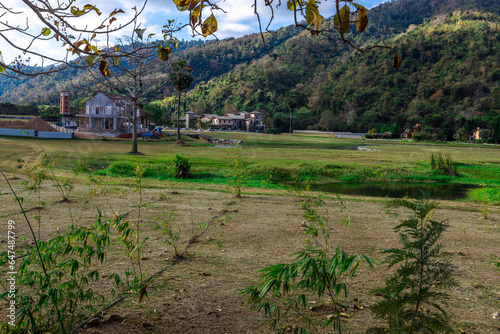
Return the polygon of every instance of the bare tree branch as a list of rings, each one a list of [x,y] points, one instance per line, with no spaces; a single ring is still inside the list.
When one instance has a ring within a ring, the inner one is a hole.
[[[3,39],[12,49],[21,53],[14,61],[6,62],[2,56],[0,60],[0,75],[15,77],[30,77],[48,74],[65,69],[69,66],[80,68],[87,66],[83,59],[88,56],[104,58],[110,57],[117,58],[124,58],[130,56],[130,52],[123,49],[116,49],[110,42],[110,35],[131,25],[145,9],[148,0],[142,0],[135,10],[132,18],[118,25],[119,20],[115,17],[125,11],[116,9],[91,26],[86,22],[79,26],[78,22],[82,22],[81,18],[90,15],[102,15],[97,6],[91,5],[85,5],[81,9],[76,6],[77,0],[71,0],[64,2],[56,1],[55,3],[47,0],[22,0],[20,1],[27,8],[23,11],[0,4],[0,40]],[[51,56],[47,53],[37,51],[34,44],[47,43],[48,49],[52,49],[54,40],[61,43],[67,50],[63,56]],[[24,25],[10,24],[8,20],[18,23],[23,14],[27,17]],[[34,22],[44,27],[39,31],[35,31],[32,27]],[[94,43],[99,36],[103,37],[104,43]],[[36,67],[31,65],[33,58],[39,63]],[[20,37],[28,40],[22,45],[19,41]],[[76,60],[71,58],[76,54]]]

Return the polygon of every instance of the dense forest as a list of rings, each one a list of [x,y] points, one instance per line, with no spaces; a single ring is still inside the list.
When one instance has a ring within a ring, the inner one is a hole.
[[[171,56],[172,60],[186,59],[194,71],[195,81],[185,98],[185,108],[198,113],[223,113],[227,110],[260,110],[264,115],[268,129],[277,132],[288,130],[289,108],[286,97],[292,90],[303,96],[294,111],[294,128],[365,132],[369,130],[399,132],[416,123],[423,124],[422,138],[447,140],[457,131],[464,133],[478,127],[491,129],[490,137],[500,137],[500,58],[499,7],[494,0],[458,0],[436,1],[398,0],[382,4],[369,11],[370,23],[365,33],[351,36],[359,45],[385,44],[394,50],[378,49],[361,53],[346,47],[331,53],[339,41],[334,38],[318,37],[292,27],[285,27],[265,36],[268,49],[276,58],[269,57],[258,34],[224,40],[219,42],[182,42],[178,52]],[[30,79],[21,83],[0,77],[1,101],[20,104],[57,105],[59,100],[58,90],[71,89],[74,109],[80,109],[87,98],[97,90],[87,80],[84,70],[69,69],[47,77]],[[173,89],[168,86],[152,97],[145,107],[158,120],[167,119],[172,111]],[[401,68],[396,71],[391,65],[395,50],[403,60]],[[161,76],[168,72],[168,63],[159,63],[153,76]]]
[[[258,109],[267,113],[269,126],[279,132],[288,129],[288,108],[285,95],[292,89],[303,93],[307,98],[295,112],[295,128],[363,132],[374,128],[382,132],[389,130],[398,133],[417,122],[423,125],[424,133],[432,139],[450,139],[457,130],[469,131],[475,127],[497,129],[500,118],[500,51],[499,18],[496,14],[458,11],[425,20],[424,24],[409,27],[406,32],[387,40],[386,44],[394,47],[402,57],[403,63],[398,71],[392,67],[392,51],[376,50],[365,53],[345,51],[329,60],[317,55],[328,55],[332,42],[299,34],[273,50],[278,56],[276,60],[264,57],[244,65],[239,65],[230,71],[205,83],[200,83],[187,94],[188,108],[198,113],[223,113],[228,106],[240,110]],[[171,98],[166,98],[163,105],[169,105]]]

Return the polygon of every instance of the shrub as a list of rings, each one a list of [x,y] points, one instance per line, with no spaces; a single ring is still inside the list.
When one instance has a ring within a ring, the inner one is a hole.
[[[109,173],[116,176],[129,177],[134,177],[135,165],[125,162],[113,162],[107,169]]]
[[[441,153],[436,154],[438,155],[431,154],[431,170],[436,173],[440,175],[444,175],[453,176],[458,175],[456,166],[455,165],[450,155],[443,156]]]
[[[191,171],[190,173],[191,164],[188,159],[184,157],[177,154],[173,162],[174,162],[174,175],[176,178],[183,179],[187,179],[191,177]]]
[[[414,136],[412,137],[414,141],[438,141],[439,139],[439,135],[436,133],[431,132],[427,131],[421,131],[412,135]]]
[[[242,181],[246,180],[244,166],[245,165],[243,161],[241,152],[242,148],[238,145],[236,149],[233,150],[232,154],[230,154],[229,159],[227,165],[229,169],[228,175],[229,179],[229,183],[232,188],[232,195],[237,198],[241,198],[241,191]]]
[[[279,132],[274,128],[268,128],[266,131],[267,134],[278,134]]]
[[[436,221],[431,219],[431,214],[437,206],[437,202],[425,200],[411,201],[404,199],[398,199],[390,202],[391,206],[402,207],[411,210],[411,215],[394,228],[395,232],[399,233],[401,248],[384,249],[382,253],[387,255],[385,260],[389,268],[399,265],[394,274],[386,280],[386,287],[373,290],[382,296],[383,300],[377,303],[372,309],[376,316],[387,320],[387,327],[372,328],[369,333],[448,333],[452,332],[447,315],[442,306],[447,303],[448,295],[442,290],[456,285],[454,269],[446,256],[441,252],[442,246],[438,242],[442,234],[448,226],[444,221]]]
[[[365,138],[369,138],[372,139],[376,137],[374,136],[378,133],[376,128],[372,128],[370,131],[369,129],[365,136]]]
[[[76,228],[72,225],[67,232],[62,233],[58,230],[54,238],[47,241],[35,241],[35,246],[19,252],[17,275],[16,279],[18,286],[16,297],[16,327],[13,332],[31,333],[68,333],[76,321],[81,320],[90,311],[95,312],[95,304],[101,302],[104,298],[103,294],[93,290],[93,286],[100,279],[99,270],[96,266],[103,263],[105,256],[106,248],[109,244],[109,224],[101,221],[100,212],[99,217],[94,224],[86,228]],[[12,263],[14,256],[9,252],[2,252],[0,256],[0,265],[4,266],[6,262]],[[0,298],[7,298],[9,291],[0,294]]]
[[[266,178],[271,182],[273,182],[288,181],[292,179],[292,171],[288,169],[278,166],[272,166],[268,168],[267,168],[262,172],[266,174]]]

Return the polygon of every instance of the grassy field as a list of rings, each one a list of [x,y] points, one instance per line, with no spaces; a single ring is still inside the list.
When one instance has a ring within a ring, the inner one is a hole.
[[[421,182],[448,182],[474,184],[480,186],[500,186],[500,148],[496,146],[474,145],[432,144],[391,141],[357,140],[335,139],[328,135],[314,134],[272,135],[224,132],[211,133],[216,138],[237,139],[243,142],[242,158],[243,164],[244,186],[279,188],[279,183],[309,180],[316,183],[336,181],[353,182],[386,181]],[[131,177],[136,164],[147,170],[144,177],[167,181],[172,178],[172,161],[178,153],[192,162],[192,178],[187,182],[226,184],[230,181],[229,161],[234,158],[234,149],[214,147],[201,140],[195,140],[185,137],[186,145],[175,145],[172,136],[167,136],[163,141],[140,141],[139,146],[142,155],[137,156],[125,154],[130,150],[130,142],[126,140],[76,140],[64,142],[53,140],[35,141],[27,139],[1,139],[0,154],[3,158],[0,165],[3,170],[13,172],[19,164],[36,164],[44,152],[54,159],[58,159],[58,168],[62,171],[69,171],[76,166],[79,159],[84,159],[93,172],[111,176]],[[430,170],[430,155],[439,153],[450,156],[457,166],[459,175],[454,177],[438,174]],[[486,199],[493,203],[500,203],[496,190],[477,189],[471,192],[470,198],[476,200]],[[368,146],[378,151],[358,151],[357,146]]]
[[[127,298],[103,314],[102,320],[80,332],[87,333],[271,333],[262,315],[245,305],[246,299],[237,291],[257,282],[260,269],[278,262],[290,262],[295,257],[290,254],[303,248],[304,232],[300,227],[303,220],[299,199],[279,183],[297,176],[315,181],[338,180],[348,176],[353,180],[384,179],[416,179],[428,182],[443,178],[429,172],[429,157],[432,152],[448,154],[458,163],[460,176],[446,179],[452,182],[499,184],[500,148],[477,145],[431,145],[397,142],[341,140],[319,135],[270,136],[240,133],[220,133],[210,135],[242,140],[246,145],[242,153],[247,179],[241,199],[232,198],[227,185],[232,149],[211,147],[198,140],[186,140],[186,147],[167,141],[139,143],[140,156],[129,155],[130,141],[77,140],[67,141],[0,138],[0,168],[6,172],[14,189],[23,199],[28,218],[40,217],[40,225],[34,223],[35,234],[42,240],[51,240],[57,231],[66,232],[71,224],[85,229],[95,222],[100,209],[103,221],[112,220],[117,213],[126,215],[131,223],[138,222],[148,239],[141,257],[145,277],[164,271],[149,282],[147,298],[139,305],[137,295]],[[451,291],[451,299],[447,309],[455,326],[463,333],[490,333],[498,330],[499,323],[491,317],[500,307],[499,274],[490,263],[492,254],[499,255],[500,237],[500,209],[497,205],[470,201],[442,201],[434,216],[437,220],[448,219],[450,227],[443,237],[444,252],[452,256],[459,285]],[[397,246],[398,237],[391,228],[407,215],[399,210],[387,210],[385,198],[342,196],[348,208],[340,213],[340,204],[335,194],[325,194],[326,207],[322,213],[330,217],[332,243],[352,254],[363,253],[380,261],[382,248]],[[344,333],[362,333],[377,322],[369,310],[379,299],[369,291],[382,285],[389,272],[383,263],[372,269],[362,265],[350,284],[350,293],[345,303]],[[62,201],[56,187],[47,179],[39,190],[45,205],[40,206],[38,195],[25,189],[25,168],[41,162],[43,153],[57,160],[56,175],[74,176],[72,170],[80,159],[85,158],[94,172],[76,174],[73,189],[67,202]],[[19,235],[18,252],[31,246],[32,239],[18,207],[6,182],[2,179],[0,187],[2,201],[0,227],[5,232],[8,219],[16,221]],[[105,277],[132,267],[116,232],[112,232],[111,243],[104,264],[98,268],[102,279],[92,287],[100,291],[106,291],[114,285]],[[165,236],[152,228],[168,216],[173,211],[173,225],[180,229],[178,247],[183,249],[198,231],[197,223],[211,222],[210,227],[190,245],[183,259],[174,266],[172,247],[165,243]],[[176,154],[182,154],[193,163],[194,180],[180,182],[170,177],[168,168]],[[142,200],[134,187],[134,178],[119,175],[127,164],[150,167],[150,174],[142,180]],[[308,313],[315,319],[324,320],[332,311],[328,302],[309,295],[312,306]],[[112,295],[105,293],[105,300],[94,305],[99,308],[114,300]],[[347,149],[367,145],[381,151],[360,151]],[[351,225],[348,229],[340,225],[340,219],[350,215]],[[119,321],[109,321],[110,314],[119,316]],[[273,179],[273,171],[282,173]],[[484,192],[476,194],[481,201]],[[0,301],[3,310],[6,301]]]

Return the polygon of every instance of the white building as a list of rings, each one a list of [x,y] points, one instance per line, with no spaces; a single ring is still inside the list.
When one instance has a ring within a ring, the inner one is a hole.
[[[133,109],[133,103],[129,98],[114,94],[100,92],[86,102],[85,114],[76,115],[80,118],[80,122],[79,131],[85,131],[103,133],[119,133],[132,131]],[[138,132],[146,132],[149,125],[149,121],[146,117],[141,117],[141,110],[138,106],[136,110]]]
[[[212,128],[234,130],[258,131],[265,128],[262,121],[260,111],[246,112],[245,111],[232,113],[227,113],[222,116],[211,114],[195,115],[193,112],[189,111],[179,119],[186,122],[186,127],[189,127],[190,120],[195,120],[195,127],[199,118],[204,122],[209,124]]]

